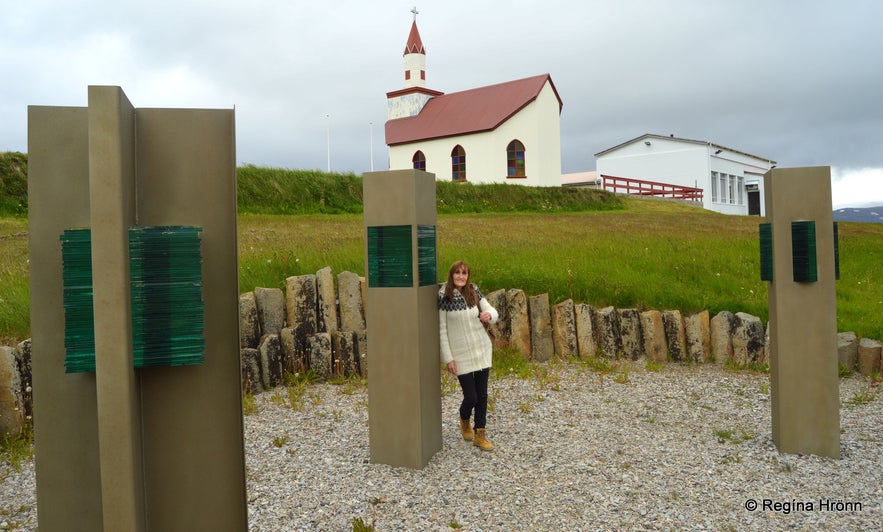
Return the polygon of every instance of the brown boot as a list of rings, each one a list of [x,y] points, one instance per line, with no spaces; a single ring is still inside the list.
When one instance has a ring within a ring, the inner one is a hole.
[[[484,451],[490,451],[494,449],[494,445],[487,439],[486,434],[486,428],[475,428],[475,435],[473,444],[479,448]]]
[[[472,441],[474,436],[473,430],[470,425],[470,421],[466,420],[460,419],[460,426],[461,434],[466,441]]]

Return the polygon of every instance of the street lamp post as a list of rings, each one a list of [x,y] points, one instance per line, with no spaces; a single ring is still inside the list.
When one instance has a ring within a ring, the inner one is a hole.
[[[373,122],[369,122],[369,129],[370,133],[369,137],[370,141],[369,140],[370,158],[370,171],[373,172],[374,170],[374,165],[373,142]]]

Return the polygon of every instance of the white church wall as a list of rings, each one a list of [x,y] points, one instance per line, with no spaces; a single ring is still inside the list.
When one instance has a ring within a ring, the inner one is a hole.
[[[496,171],[500,177],[495,181],[532,186],[561,186],[561,179],[559,102],[548,82],[541,91],[537,98],[516,115],[497,129],[498,145],[502,145],[502,158]],[[525,170],[526,178],[508,178],[505,154],[506,147],[514,139],[521,141],[525,148]]]
[[[413,168],[412,157],[417,150],[421,150],[426,158],[426,171],[434,173],[438,180],[452,180],[451,152],[458,143],[466,152],[466,166],[467,181],[473,183],[509,183],[530,186],[561,186],[560,143],[560,127],[558,101],[550,85],[546,84],[538,98],[493,131],[429,140],[390,147],[390,169]],[[506,147],[515,138],[525,145],[526,178],[511,179],[507,177]]]
[[[538,180],[539,171],[538,144],[539,133],[537,125],[538,116],[543,112],[537,101],[533,101],[505,123],[500,125],[495,132],[495,145],[500,147],[499,156],[496,160],[493,181],[510,183],[527,186],[536,186],[540,184]],[[525,146],[525,170],[526,178],[509,178],[508,174],[506,149],[511,141],[517,139]]]
[[[551,85],[547,83],[537,98],[537,102],[542,108],[539,114],[537,153],[539,166],[538,185],[543,186],[561,186],[561,161],[560,110],[559,101]]]
[[[476,134],[458,137],[450,137],[394,146],[390,146],[390,169],[406,169],[413,168],[412,158],[417,150],[422,151],[426,159],[426,171],[435,174],[436,179],[450,181],[452,177],[452,169],[451,152],[458,143],[463,147],[466,153],[467,173],[467,180],[471,181],[474,165],[470,155],[478,153],[478,142],[476,138],[482,134]]]

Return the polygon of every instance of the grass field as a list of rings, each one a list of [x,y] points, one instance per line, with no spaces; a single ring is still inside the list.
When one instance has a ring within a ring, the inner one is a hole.
[[[689,313],[707,309],[713,314],[722,310],[743,311],[768,319],[767,284],[759,279],[758,218],[721,215],[675,202],[629,199],[625,210],[582,213],[438,215],[439,276],[444,276],[450,263],[462,258],[472,265],[474,279],[486,293],[499,288],[520,288],[530,295],[549,293],[552,304],[569,298],[596,306],[649,309],[676,309]],[[286,276],[310,273],[329,265],[337,273],[346,270],[364,274],[362,220],[359,215],[291,217],[240,215],[240,292],[259,286],[283,288]],[[853,330],[861,336],[883,339],[883,274],[878,261],[883,254],[883,225],[840,224],[841,280],[837,282],[839,331]]]
[[[648,309],[676,309],[689,314],[707,308],[713,315],[719,311],[747,312],[767,320],[767,283],[759,280],[758,217],[725,216],[675,202],[627,199],[625,209],[576,213],[439,214],[438,221],[439,276],[444,276],[450,263],[462,258],[472,265],[474,279],[486,293],[499,288],[521,288],[529,295],[548,293],[553,304],[569,298],[596,306]],[[363,225],[361,214],[314,215],[239,214],[240,293],[258,286],[283,288],[285,277],[310,273],[328,265],[336,272],[351,271],[364,276]],[[855,331],[859,336],[883,339],[883,272],[883,224],[840,224],[841,279],[837,282],[838,324],[839,331]],[[27,274],[27,222],[19,218],[0,218],[0,344],[7,345],[29,337]]]

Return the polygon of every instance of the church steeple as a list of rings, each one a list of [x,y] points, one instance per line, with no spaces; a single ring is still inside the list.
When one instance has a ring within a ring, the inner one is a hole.
[[[404,54],[414,53],[425,54],[425,50],[415,20],[412,25],[405,49]]]
[[[426,87],[425,77],[426,59],[425,50],[416,23],[417,10],[415,6],[411,11],[414,17],[404,52],[404,62],[405,88],[418,87]]]
[[[426,59],[425,50],[416,23],[416,17],[418,13],[415,6],[411,11],[414,17],[404,52],[404,88],[387,93],[388,120],[416,116],[431,98],[444,93],[426,87],[425,65]]]

